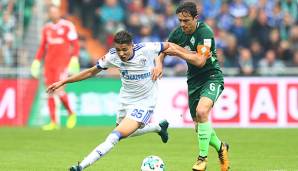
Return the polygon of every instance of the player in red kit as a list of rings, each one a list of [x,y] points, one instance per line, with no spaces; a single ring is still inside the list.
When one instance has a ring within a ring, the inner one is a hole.
[[[40,67],[42,58],[44,57],[44,77],[46,86],[48,86],[55,82],[67,77],[68,73],[72,74],[78,72],[79,72],[79,66],[78,57],[79,51],[78,36],[74,26],[70,21],[61,18],[59,8],[56,6],[50,6],[48,10],[49,14],[50,21],[44,25],[42,32],[41,42],[35,58],[32,64],[31,68],[31,72],[33,77],[38,78],[40,71]],[[67,109],[69,115],[67,121],[66,126],[69,128],[73,128],[76,124],[76,116],[70,106],[67,95],[63,87],[54,94],[49,95],[48,100],[48,106],[51,120],[49,124],[42,127],[45,130],[53,130],[58,128],[56,120],[56,106],[54,98],[54,95],[57,95],[66,109]]]

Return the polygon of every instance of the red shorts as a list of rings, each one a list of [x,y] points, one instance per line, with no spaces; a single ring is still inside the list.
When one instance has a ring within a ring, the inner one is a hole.
[[[59,81],[66,78],[68,75],[67,68],[55,68],[49,69],[51,68],[46,68],[44,72],[44,78],[46,86],[48,86],[54,83],[55,82]]]

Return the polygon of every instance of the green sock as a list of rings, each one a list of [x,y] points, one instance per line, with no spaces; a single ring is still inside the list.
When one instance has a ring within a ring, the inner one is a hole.
[[[204,157],[208,156],[209,144],[211,136],[212,130],[212,128],[210,122],[207,122],[203,123],[199,123],[198,126],[198,133],[199,149],[199,155],[203,157]]]
[[[217,153],[219,151],[221,146],[221,142],[217,136],[215,131],[212,127],[211,139],[210,137],[210,143],[209,144],[216,149]]]

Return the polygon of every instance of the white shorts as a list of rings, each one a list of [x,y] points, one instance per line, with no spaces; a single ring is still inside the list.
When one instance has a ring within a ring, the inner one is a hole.
[[[142,125],[143,126],[149,123],[154,112],[155,107],[153,106],[147,107],[149,106],[144,107],[140,106],[128,106],[130,107],[120,108],[118,112],[117,117],[116,123],[118,124],[126,117],[127,117],[131,119],[141,123]]]

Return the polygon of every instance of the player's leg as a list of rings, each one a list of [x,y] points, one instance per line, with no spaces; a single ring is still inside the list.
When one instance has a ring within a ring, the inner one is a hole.
[[[125,117],[121,122],[114,130],[114,131],[110,133],[107,137],[104,142],[99,145],[77,166],[73,166],[69,169],[74,171],[81,170],[91,165],[106,154],[118,143],[120,139],[128,137],[130,135],[136,130],[140,127],[141,123],[127,117]]]
[[[160,121],[162,122],[156,123],[151,123],[145,124],[145,126],[138,129],[133,133],[129,136],[131,137],[138,136],[149,133],[154,133],[152,132],[158,133],[158,134],[161,138],[162,142],[166,143],[168,140],[168,134],[167,130],[169,125],[168,121],[164,120]],[[116,121],[116,124],[119,125],[119,124],[126,115],[127,114],[125,108],[125,107],[120,105]],[[144,112],[142,117],[147,118],[151,118],[151,117],[154,113],[155,106],[151,106],[149,107],[141,107],[140,111],[141,110],[147,111],[149,112]],[[146,119],[149,121],[150,121],[150,119]]]
[[[121,115],[121,117],[117,118],[117,122],[118,124],[116,128],[114,130],[106,139],[103,143],[98,146],[81,162],[79,166],[74,166],[69,169],[72,170],[77,171],[73,169],[75,169],[80,170],[91,165],[93,163],[99,159],[112,149],[119,141],[121,138],[125,138],[129,136],[139,128],[144,125],[148,124],[149,120],[150,120],[153,113],[153,109],[149,107],[150,108],[136,106],[132,106],[128,109],[120,109],[121,114],[117,116]]]
[[[49,130],[53,130],[58,128],[56,117],[56,106],[54,96],[54,94],[50,94],[47,99],[47,103],[49,111],[50,119],[50,123],[46,125],[43,126],[42,129],[47,131]],[[54,74],[56,73],[52,73],[51,70],[47,69],[45,69],[45,76],[44,74],[45,82],[46,86],[48,86],[54,83]]]
[[[229,168],[229,162],[227,153],[228,149],[228,145],[224,143],[221,142],[217,136],[215,131],[212,127],[210,122],[208,120],[210,111],[212,108],[214,103],[223,90],[223,82],[220,80],[210,80],[205,83],[202,88],[201,93],[201,97],[198,104],[196,109],[196,113],[198,125],[198,136],[200,152],[199,153],[200,158],[207,158],[208,154],[209,144],[214,147],[217,151],[218,152],[222,171],[227,171]]]
[[[198,124],[198,134],[199,152],[199,156],[193,168],[194,171],[205,171],[207,166],[207,159],[209,148],[209,144],[211,136],[212,130],[211,124],[208,120],[209,113],[211,109],[213,104],[212,100],[206,97],[201,97],[196,108],[196,116],[195,120]]]
[[[149,123],[142,128],[140,128],[134,132],[134,133],[129,136],[131,137],[138,136],[149,133],[158,133],[159,137],[160,136],[163,143],[167,143],[168,139],[168,133],[167,131],[169,124],[167,120],[162,120],[161,122],[157,123]]]
[[[60,100],[67,111],[68,113],[68,118],[66,124],[67,128],[71,128],[75,127],[77,120],[76,114],[75,113],[72,109],[70,105],[68,96],[64,89],[66,87],[64,86],[62,87],[58,90],[56,91],[60,91],[56,94],[58,94]],[[64,71],[60,73],[59,76],[59,80],[61,80],[67,77],[67,73],[66,70],[61,70]]]

